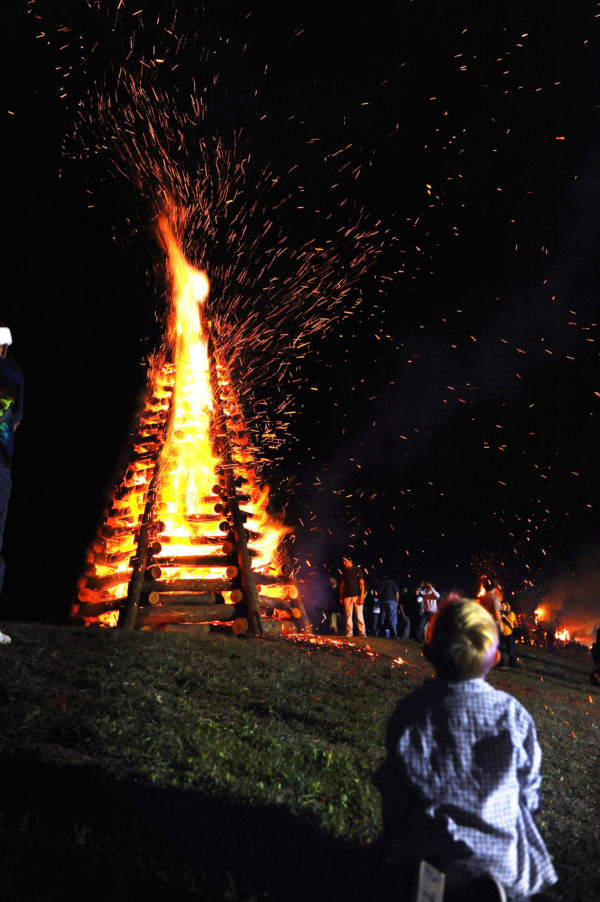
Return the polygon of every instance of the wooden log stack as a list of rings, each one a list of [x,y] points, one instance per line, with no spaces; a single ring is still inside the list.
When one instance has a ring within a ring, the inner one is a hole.
[[[250,629],[256,635],[311,629],[290,567],[286,574],[265,574],[252,570],[259,535],[245,526],[250,515],[245,506],[257,492],[251,445],[226,371],[217,361],[213,341],[209,336],[210,377],[214,406],[210,438],[219,461],[212,490],[198,498],[199,510],[190,510],[188,499],[182,518],[187,525],[185,535],[169,534],[165,524],[178,500],[160,501],[162,449],[169,432],[181,428],[174,420],[173,391],[176,377],[173,364],[164,361],[149,374],[155,378],[134,425],[119,480],[88,551],[72,608],[72,623],[88,625],[96,623],[130,629],[218,629],[240,634]],[[210,333],[208,323],[202,325]]]

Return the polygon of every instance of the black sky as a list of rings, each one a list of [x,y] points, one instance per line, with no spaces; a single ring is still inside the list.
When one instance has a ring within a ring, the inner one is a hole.
[[[297,550],[306,580],[350,545],[365,567],[384,567],[409,584],[429,575],[441,588],[473,589],[478,571],[495,569],[510,591],[544,593],[560,583],[579,601],[600,545],[597,454],[600,381],[598,374],[598,34],[595,3],[429,2],[370,5],[343,17],[317,3],[228,7],[213,3],[181,10],[176,22],[186,40],[162,86],[187,93],[191,83],[208,82],[206,127],[226,137],[241,127],[252,149],[253,165],[267,165],[302,202],[284,223],[292,236],[345,220],[339,197],[362,210],[382,235],[383,251],[354,288],[363,304],[323,336],[315,335],[292,363],[285,388],[296,398],[285,445],[271,456],[266,473],[293,521],[299,522]],[[27,374],[26,415],[19,434],[5,556],[9,565],[2,609],[14,615],[23,606],[41,616],[62,616],[127,431],[142,376],[139,363],[156,339],[156,288],[146,275],[161,257],[144,231],[143,206],[130,183],[107,178],[109,151],[74,158],[74,116],[96,79],[111,82],[131,32],[147,54],[160,31],[155,22],[171,23],[172,3],[123,5],[118,17],[106,15],[117,4],[47,3],[7,3],[9,34],[5,201],[7,285],[0,315],[14,330],[15,355]],[[79,61],[96,39],[99,44],[84,67]],[[351,164],[338,172],[337,158]]]

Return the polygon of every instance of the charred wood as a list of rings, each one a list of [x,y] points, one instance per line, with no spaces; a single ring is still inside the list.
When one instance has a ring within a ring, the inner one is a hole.
[[[128,570],[105,576],[91,576],[87,578],[86,585],[86,589],[96,590],[96,591],[113,587],[114,586],[129,582],[132,574],[132,570]]]
[[[218,603],[217,595],[213,592],[195,593],[187,593],[183,592],[175,593],[154,591],[149,593],[148,600],[151,605],[214,605]]]
[[[124,524],[122,525],[105,525],[102,529],[102,535],[98,538],[103,539],[116,538],[125,535],[134,533],[137,528],[137,523],[129,525]]]
[[[126,600],[124,598],[110,601],[94,602],[80,602],[78,606],[77,614],[86,618],[93,617],[97,617],[108,612],[120,610]]]
[[[295,617],[300,616],[300,610],[295,600],[289,599],[275,598],[259,595],[259,601],[261,605],[261,608],[268,608],[272,610],[285,611],[289,612]],[[298,611],[298,616],[293,613],[294,609]]]
[[[219,604],[221,605],[180,605],[156,606],[138,609],[136,623],[136,627],[149,626],[172,622],[207,623],[214,621],[230,621],[235,619],[237,613],[235,605]]]

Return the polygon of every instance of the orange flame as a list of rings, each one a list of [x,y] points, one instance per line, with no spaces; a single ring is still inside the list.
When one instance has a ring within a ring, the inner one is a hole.
[[[172,348],[173,359],[172,370],[173,386],[171,423],[161,450],[159,463],[161,475],[156,500],[156,507],[165,526],[157,540],[164,536],[172,540],[157,557],[157,561],[175,557],[182,558],[210,554],[214,547],[209,541],[205,546],[197,542],[203,537],[216,540],[220,537],[213,493],[219,459],[214,455],[211,439],[211,421],[213,409],[207,337],[200,312],[207,299],[210,285],[206,273],[193,267],[186,259],[174,236],[167,219],[163,216],[159,221],[159,229],[167,250],[172,283],[172,301],[168,326],[168,338]],[[225,577],[225,569],[221,567],[203,567],[200,571],[183,566],[166,566],[162,578],[178,579],[198,575],[208,579]],[[181,539],[181,543],[173,543],[172,539]]]
[[[175,580],[198,579],[223,581],[224,599],[233,603],[240,600],[240,589],[227,589],[227,582],[237,577],[237,568],[227,560],[233,549],[223,532],[222,471],[227,463],[237,484],[242,484],[241,511],[246,526],[252,569],[272,578],[281,576],[285,557],[280,545],[289,529],[268,511],[269,488],[260,486],[255,471],[255,450],[250,444],[243,417],[229,374],[210,338],[210,324],[205,311],[210,285],[207,274],[188,262],[166,216],[159,218],[158,228],[167,256],[172,291],[167,330],[167,347],[151,361],[148,373],[148,398],[134,446],[135,456],[116,492],[102,532],[92,545],[78,593],[80,603],[106,605],[126,597],[139,530],[154,473],[156,477],[153,505],[154,521],[159,527],[152,537],[152,566],[159,566],[162,584]],[[293,600],[298,593],[291,584],[279,592],[271,579],[263,595]],[[99,613],[90,620],[113,626],[117,613]],[[223,438],[227,438],[227,460],[219,458]]]

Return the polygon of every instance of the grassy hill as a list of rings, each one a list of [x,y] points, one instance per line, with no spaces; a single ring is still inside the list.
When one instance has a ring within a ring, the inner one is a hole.
[[[431,672],[416,643],[384,640],[300,641],[199,634],[86,630],[36,624],[9,624],[12,645],[0,647],[0,736],[3,852],[1,878],[13,900],[126,898],[133,891],[161,899],[288,899],[371,898],[378,878],[372,845],[380,832],[379,796],[370,779],[383,754],[384,725],[397,700]],[[549,894],[550,900],[594,900],[599,849],[598,800],[599,690],[590,686],[591,657],[520,647],[522,670],[494,670],[489,681],[516,696],[534,715],[544,755],[541,828],[562,881]]]

